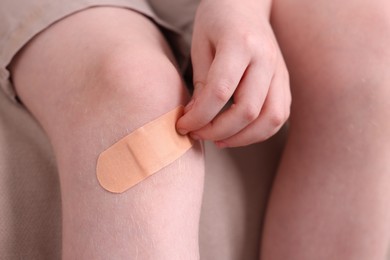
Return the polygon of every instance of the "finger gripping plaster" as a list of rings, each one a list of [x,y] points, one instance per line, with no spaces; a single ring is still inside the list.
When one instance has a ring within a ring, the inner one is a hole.
[[[192,147],[193,142],[188,135],[180,135],[176,130],[176,123],[183,113],[183,107],[180,106],[143,126],[123,138],[101,153],[98,158],[96,170],[97,178],[101,186],[108,191],[115,193],[122,193],[130,188],[173,162],[184,154],[188,150]]]

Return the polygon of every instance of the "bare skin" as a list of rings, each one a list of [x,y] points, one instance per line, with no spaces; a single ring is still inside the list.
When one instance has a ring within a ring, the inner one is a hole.
[[[195,19],[192,49],[195,91],[191,101],[186,108],[186,113],[177,123],[178,130],[184,133],[189,133],[196,139],[202,139],[214,141],[220,148],[242,146],[265,140],[277,132],[286,121],[290,113],[291,93],[290,95],[288,73],[268,19],[271,1],[246,0],[244,5],[234,0],[215,1],[211,0],[205,0],[200,3]],[[225,111],[220,113],[222,109],[233,96],[234,103]]]
[[[290,129],[287,145],[273,189],[267,213],[263,238],[261,260],[309,260],[313,259],[356,260],[363,259],[381,260],[386,259],[390,235],[390,166],[389,162],[390,150],[389,132],[390,128],[390,78],[389,74],[390,58],[390,5],[388,1],[334,1],[274,0],[272,23],[290,72],[293,100]]]
[[[127,259],[135,255],[142,259],[196,259],[198,255],[198,237],[200,204],[197,200],[201,193],[203,166],[202,157],[196,149],[164,170],[114,200],[98,186],[94,172],[97,155],[116,140],[154,118],[168,111],[178,104],[185,104],[188,95],[174,66],[173,57],[157,29],[145,19],[133,12],[106,8],[98,8],[84,11],[64,19],[40,34],[24,48],[12,65],[13,80],[22,101],[45,129],[54,147],[60,170],[63,207],[63,259],[107,259],[107,256]],[[280,141],[276,141],[230,152],[221,152],[209,146],[208,152],[216,155],[209,157],[210,175],[208,193],[205,197],[204,213],[201,220],[203,227],[212,227],[203,232],[203,241],[214,241],[211,247],[209,242],[202,244],[202,259],[256,257],[256,238],[260,223],[256,223],[264,209],[269,188],[279,155]],[[185,198],[182,205],[167,202],[173,197]],[[85,182],[98,193],[91,192],[89,196],[82,195],[85,191]],[[170,242],[170,238],[183,236],[187,239],[180,239],[180,243]],[[239,213],[234,209],[235,205],[248,205]],[[105,229],[110,229],[116,236],[110,240]],[[174,228],[160,224],[169,218]],[[114,210],[116,214],[117,227],[112,227]],[[222,206],[218,201],[228,199],[230,203]],[[260,153],[265,154],[261,160],[254,158]],[[131,205],[118,212],[121,205]],[[138,46],[143,46],[145,52],[139,52]],[[67,172],[78,172],[76,178]],[[178,221],[185,215],[186,223]],[[219,226],[215,227],[215,218],[218,218]],[[245,177],[240,173],[243,168],[246,172]],[[183,190],[191,182],[184,196]],[[249,236],[255,240],[246,242]],[[166,193],[169,198],[159,196]],[[104,202],[96,206],[100,199]],[[91,221],[91,216],[96,216],[95,220]],[[119,237],[122,243],[116,244]],[[105,227],[103,231],[96,226]],[[113,255],[113,250],[120,255]]]
[[[62,199],[63,225],[63,259],[199,259],[198,228],[204,170],[203,154],[199,143],[175,162],[120,196],[106,192],[97,182],[95,171],[97,157],[99,153],[130,132],[157,117],[186,102],[188,95],[178,72],[167,44],[158,30],[147,18],[128,10],[104,7],[90,9],[72,16],[51,27],[30,43],[13,65],[13,78],[19,97],[41,124],[51,140],[55,153],[59,169]]]
[[[389,4],[385,1],[368,2],[361,0],[350,2],[323,1],[319,4],[304,0],[275,0],[271,9],[270,2],[248,1],[246,5],[230,0],[218,2],[203,0],[199,8],[195,25],[192,54],[194,58],[195,94],[177,125],[179,130],[196,138],[214,141],[220,147],[242,146],[264,140],[278,131],[288,117],[291,99],[286,64],[290,72],[293,103],[288,142],[273,189],[262,238],[261,260],[297,259],[384,259],[389,237],[389,166],[390,145],[388,141],[390,108],[388,67],[390,62],[389,43]],[[99,8],[63,21],[38,37],[24,50],[13,66],[14,81],[20,98],[43,126],[52,141],[60,169],[64,214],[64,258],[106,258],[114,252],[124,258],[136,255],[141,259],[195,259],[199,257],[197,237],[203,174],[203,158],[200,149],[195,148],[160,174],[143,183],[118,200],[102,192],[92,177],[97,155],[114,141],[179,104],[186,104],[188,99],[168,48],[158,31],[148,20],[130,11],[108,8]],[[235,104],[223,113],[219,113],[231,96]],[[101,26],[106,26],[110,35],[102,34]],[[109,21],[99,25],[102,15]],[[272,16],[272,28],[268,20],[270,9]],[[95,228],[103,223],[102,230]]]

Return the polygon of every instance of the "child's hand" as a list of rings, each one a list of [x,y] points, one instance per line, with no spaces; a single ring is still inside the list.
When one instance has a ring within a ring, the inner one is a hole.
[[[241,146],[265,140],[277,132],[289,116],[291,97],[289,87],[288,73],[269,22],[265,9],[260,3],[262,1],[250,0],[243,1],[229,0],[203,0],[198,9],[195,22],[192,46],[192,55],[195,89],[193,99],[186,107],[185,114],[177,123],[177,127],[181,133],[190,133],[193,137],[215,141],[219,147],[235,146]],[[222,113],[222,109],[232,96],[234,100],[233,105]]]

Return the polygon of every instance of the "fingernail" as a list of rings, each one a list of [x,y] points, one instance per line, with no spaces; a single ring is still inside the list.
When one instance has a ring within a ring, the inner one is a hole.
[[[196,140],[200,140],[201,139],[198,135],[194,134],[192,134],[190,135],[192,139]]]
[[[187,113],[192,107],[194,103],[194,99],[192,99],[187,105],[184,110],[184,113]]]
[[[178,129],[176,130],[180,133],[178,134],[185,135],[189,132],[184,129]]]
[[[214,142],[217,147],[221,149],[224,148],[228,147],[228,144],[222,141],[218,141]]]

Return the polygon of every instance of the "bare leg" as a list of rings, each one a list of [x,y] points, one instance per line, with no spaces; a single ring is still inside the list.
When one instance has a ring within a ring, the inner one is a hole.
[[[374,260],[385,259],[390,232],[390,162],[390,120],[390,50],[390,2],[384,0],[374,1],[337,1],[275,0],[272,15],[272,21],[291,74],[293,100],[291,126],[286,148],[272,193],[266,220],[262,251],[262,260],[318,260],[322,259],[343,260]]]
[[[18,92],[23,102],[45,129],[52,143],[56,156],[60,174],[63,216],[63,259],[198,259],[198,227],[204,171],[203,157],[199,143],[175,162],[123,194],[112,194],[102,189],[97,182],[95,173],[96,161],[99,153],[130,132],[179,105],[185,103],[187,95],[181,79],[172,61],[172,55],[162,35],[148,19],[132,11],[105,7],[90,9],[71,16],[51,27],[40,35],[27,46],[13,65],[13,78]]]

